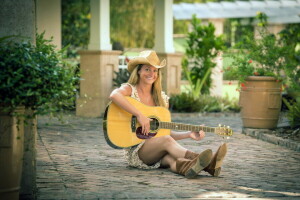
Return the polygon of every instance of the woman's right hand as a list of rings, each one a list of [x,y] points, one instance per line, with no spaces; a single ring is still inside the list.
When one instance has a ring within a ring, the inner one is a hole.
[[[149,118],[148,118],[145,116],[141,114],[137,116],[137,119],[142,128],[142,134],[147,135],[148,135],[148,134],[150,131],[150,121],[153,121]]]

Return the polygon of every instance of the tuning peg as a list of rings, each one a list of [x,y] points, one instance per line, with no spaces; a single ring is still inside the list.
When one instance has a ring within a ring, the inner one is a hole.
[[[227,126],[228,129],[230,129],[230,126]]]
[[[226,140],[230,139],[230,137],[225,135],[223,135],[223,139],[228,139]]]
[[[219,124],[219,127],[221,127],[221,124]]]

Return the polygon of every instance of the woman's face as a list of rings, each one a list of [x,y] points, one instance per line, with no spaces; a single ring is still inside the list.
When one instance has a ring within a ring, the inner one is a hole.
[[[143,82],[147,84],[153,84],[156,80],[158,76],[158,69],[152,66],[148,65],[143,65],[138,73],[140,77],[140,82]]]

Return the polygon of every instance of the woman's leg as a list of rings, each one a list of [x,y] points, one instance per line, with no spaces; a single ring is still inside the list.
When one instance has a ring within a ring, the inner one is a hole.
[[[176,169],[176,159],[171,156],[168,154],[164,156],[161,160],[161,167],[168,168],[170,168],[172,172],[177,172]]]
[[[145,141],[144,145],[142,146],[138,152],[140,159],[146,164],[151,165],[159,161],[165,156],[168,154],[176,160],[178,158],[184,158],[185,154],[186,154],[187,150],[175,141],[171,136],[167,135],[167,136],[158,137],[149,139]]]

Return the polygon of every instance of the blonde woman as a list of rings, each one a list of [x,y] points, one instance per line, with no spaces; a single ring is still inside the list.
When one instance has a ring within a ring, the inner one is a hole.
[[[211,149],[207,149],[199,154],[188,150],[175,141],[178,140],[191,138],[197,141],[202,140],[205,136],[205,132],[179,132],[171,131],[171,135],[151,138],[145,140],[141,143],[135,146],[125,150],[126,156],[129,166],[145,169],[153,169],[161,167],[168,168],[173,172],[183,175],[188,178],[195,178],[203,170],[214,176],[219,176],[222,162],[226,154],[227,150],[226,144],[221,145],[213,157]],[[110,100],[123,109],[135,116],[142,127],[142,134],[147,135],[150,129],[150,119],[143,115],[141,112],[128,102],[125,96],[129,96],[149,106],[159,106],[168,107],[168,96],[162,91],[161,80],[161,73],[160,69],[166,65],[166,60],[160,61],[155,51],[143,51],[135,58],[130,60],[128,64],[128,70],[131,74],[127,83],[122,84],[120,88],[115,89],[110,96]]]

